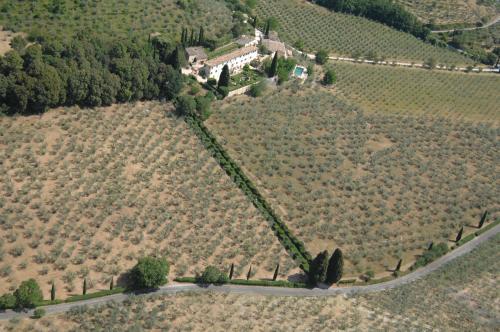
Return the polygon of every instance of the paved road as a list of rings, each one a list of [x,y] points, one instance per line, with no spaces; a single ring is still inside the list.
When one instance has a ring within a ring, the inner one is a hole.
[[[470,31],[474,30],[483,29],[487,28],[499,22],[500,22],[500,14],[498,15],[496,15],[492,20],[485,24],[481,26],[476,27],[464,28],[459,28],[444,30],[440,30],[432,31],[432,33],[441,33],[457,31]]]
[[[165,286],[157,290],[146,294],[175,294],[181,292],[206,292],[210,291],[237,294],[281,296],[306,297],[313,297],[334,296],[342,294],[356,294],[376,292],[387,290],[418,280],[442,267],[451,261],[470,252],[479,245],[489,240],[500,232],[500,225],[498,225],[428,265],[418,270],[399,278],[382,283],[364,286],[341,287],[337,288],[323,289],[316,288],[312,289],[299,289],[275,287],[247,286],[232,285],[214,286],[203,287],[195,284],[177,284]],[[110,301],[121,302],[133,296],[140,296],[140,294],[116,294],[109,296],[93,299],[72,303],[68,303],[44,307],[48,314],[53,314],[67,312],[72,308],[85,305],[92,306],[103,304]],[[16,317],[27,317],[32,315],[32,311],[22,312],[16,312],[10,310],[0,313],[0,319],[10,319]]]

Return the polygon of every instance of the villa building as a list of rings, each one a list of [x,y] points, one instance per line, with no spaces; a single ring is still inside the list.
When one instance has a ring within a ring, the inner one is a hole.
[[[285,44],[279,41],[275,41],[270,39],[264,39],[263,41],[262,39],[262,45],[274,56],[275,52],[277,52],[280,57],[287,57],[287,52]]]
[[[187,48],[186,49],[186,59],[187,57],[189,63],[191,64],[198,63],[202,63],[209,59],[207,55],[202,47],[189,47]]]
[[[243,47],[253,46],[257,46],[259,41],[255,36],[244,36],[246,35],[242,36],[238,39],[236,41],[237,44]]]
[[[246,47],[240,48],[229,53],[210,60],[206,61],[204,69],[205,75],[209,78],[214,78],[218,80],[221,74],[222,70],[225,65],[228,65],[231,74],[239,71],[247,64],[258,57],[258,51],[257,47],[253,46]]]

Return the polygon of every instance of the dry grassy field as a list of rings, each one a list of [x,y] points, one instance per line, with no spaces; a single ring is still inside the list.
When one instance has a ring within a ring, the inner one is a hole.
[[[335,89],[340,96],[366,110],[387,112],[391,114],[410,115],[424,115],[439,116],[457,120],[479,120],[498,124],[500,120],[500,96],[498,92],[500,85],[500,76],[493,74],[466,73],[424,70],[362,64],[352,64],[338,62],[332,65],[338,76],[338,82]]]
[[[37,279],[48,297],[51,279],[56,282],[59,298],[81,292],[83,277],[87,277],[94,290],[105,288],[111,276],[118,276],[134,265],[138,257],[147,254],[165,254],[172,265],[170,276],[192,275],[210,263],[226,268],[234,261],[237,275],[245,276],[251,264],[257,277],[271,277],[276,263],[281,262],[283,276],[296,267],[274,235],[269,225],[209,154],[183,121],[172,114],[168,105],[157,103],[126,105],[99,109],[54,109],[40,117],[0,118],[0,294],[11,291],[22,281],[30,277]]]
[[[427,23],[432,21],[438,24],[468,23],[473,24],[480,22],[482,18],[487,18],[493,16],[497,11],[499,7],[498,0],[495,8],[495,0],[486,1],[472,0],[396,0],[405,6],[409,11],[413,13],[423,21]]]
[[[255,100],[244,97],[232,100],[229,105],[216,111],[208,121],[208,126],[257,185],[286,223],[312,253],[341,247],[346,255],[348,274],[356,276],[368,270],[382,272],[394,265],[401,256],[408,265],[431,242],[447,241],[455,236],[462,225],[477,224],[484,209],[488,209],[494,216],[500,207],[500,190],[495,176],[499,171],[498,129],[487,125],[447,120],[439,117],[414,117],[389,115],[382,113],[366,113],[345,104],[329,92],[314,92],[309,89],[296,94],[290,89],[284,89],[269,96]]]
[[[8,331],[57,331],[61,330],[84,331],[161,331],[206,331],[208,325],[211,331],[435,331],[493,331],[498,325],[500,314],[499,292],[498,288],[500,235],[468,255],[460,258],[438,271],[417,282],[389,291],[363,296],[316,298],[273,297],[211,293],[188,293],[171,296],[147,296],[133,298],[123,304],[110,304],[93,309],[83,308],[57,316],[48,316],[39,320],[26,319],[22,320],[0,321],[0,327]]]

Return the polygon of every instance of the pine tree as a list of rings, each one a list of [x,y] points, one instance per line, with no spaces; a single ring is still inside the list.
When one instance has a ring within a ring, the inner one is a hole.
[[[252,266],[250,266],[249,271],[248,271],[246,280],[249,280],[251,277],[252,270]]]
[[[331,284],[338,282],[342,277],[343,271],[343,264],[344,266],[343,258],[343,254],[341,250],[337,248],[332,255],[329,260],[328,265],[327,276],[326,281]]]
[[[401,258],[398,262],[397,266],[396,267],[395,272],[399,272],[401,268],[402,264],[402,260]]]
[[[114,286],[114,279],[112,275],[110,282],[109,289],[112,290],[113,290]]]
[[[276,280],[278,276],[280,266],[281,265],[277,264],[273,277],[273,281],[277,281]]]
[[[52,282],[51,293],[51,301],[54,301],[55,300],[56,292],[55,284],[56,283]]]
[[[269,77],[273,77],[276,76],[278,69],[278,61],[279,59],[278,52],[275,52],[275,54],[270,68]]]
[[[83,285],[83,295],[86,295],[87,289],[87,282],[86,278],[84,278]]]
[[[478,228],[482,228],[483,225],[487,218],[488,212],[489,211],[485,211],[481,218],[481,219],[478,225]]]
[[[462,226],[458,234],[457,235],[455,242],[459,242],[461,239],[463,234],[464,228],[463,226]]]
[[[229,275],[229,279],[232,280],[234,272],[234,263],[232,263],[230,269]]]
[[[313,284],[315,284],[326,281],[327,272],[328,268],[328,257],[329,255],[327,250],[319,253],[316,257],[311,263],[309,275],[310,281]]]
[[[203,45],[205,41],[204,30],[203,26],[201,26],[199,32],[199,36],[198,43],[199,45]]]
[[[223,67],[219,80],[218,85],[218,87],[228,87],[230,82],[230,77],[229,68],[227,64]]]

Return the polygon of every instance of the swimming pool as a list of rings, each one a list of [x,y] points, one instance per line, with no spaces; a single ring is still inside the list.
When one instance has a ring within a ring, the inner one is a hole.
[[[304,68],[302,67],[296,66],[295,68],[294,75],[299,77],[302,76],[303,72],[304,72]]]

